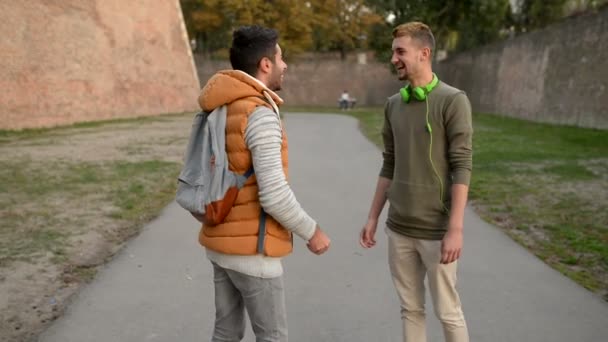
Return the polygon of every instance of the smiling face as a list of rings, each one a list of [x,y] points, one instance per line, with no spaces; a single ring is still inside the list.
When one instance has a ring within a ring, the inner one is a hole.
[[[422,44],[410,36],[402,36],[393,39],[391,63],[395,66],[399,80],[410,80],[420,74],[423,69],[430,66],[430,48],[422,46]]]
[[[413,22],[400,25],[394,29],[393,34],[392,53],[391,62],[395,67],[400,80],[407,80],[411,81],[425,72],[429,71],[431,67],[432,52],[435,44],[433,35],[429,27],[423,23],[417,22]]]
[[[272,63],[272,68],[270,74],[268,78],[268,83],[267,85],[270,90],[277,91],[281,90],[284,77],[285,70],[287,69],[287,64],[283,60],[282,55],[282,51],[279,45],[277,43],[276,48],[276,53],[274,56],[274,60]]]

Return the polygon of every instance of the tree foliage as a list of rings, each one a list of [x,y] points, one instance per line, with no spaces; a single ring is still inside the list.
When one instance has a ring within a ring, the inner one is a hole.
[[[339,51],[343,58],[348,51],[372,48],[384,60],[390,52],[391,30],[398,24],[414,20],[424,22],[430,26],[436,36],[437,50],[456,51],[468,49],[493,42],[512,35],[544,27],[575,11],[598,8],[608,2],[603,0],[384,0],[180,0],[190,37],[196,39],[199,52],[210,54],[226,50],[230,44],[232,31],[240,25],[258,24],[274,28],[280,32],[282,45],[287,55],[294,55],[306,51],[326,52]]]
[[[372,11],[366,4],[364,0],[312,0],[308,2],[314,14],[315,19],[313,31],[315,51],[339,51],[343,59],[347,52],[356,49],[367,49],[369,32],[372,26],[383,22],[383,18],[378,14]]]
[[[197,49],[204,53],[212,53],[222,49],[226,49],[230,46],[232,30],[242,25],[258,24],[278,29],[281,35],[281,42],[285,50],[295,52],[307,51],[312,45],[311,35],[313,18],[310,8],[301,6],[297,6],[298,2],[293,0],[276,0],[271,2],[263,0],[181,0],[182,7],[189,35],[197,41]]]
[[[406,1],[384,0],[369,0],[375,9],[384,13],[386,17],[391,17],[392,21],[384,24],[385,28],[375,28],[375,33],[384,35],[391,39],[390,32],[393,26],[410,21],[421,21],[430,26],[435,36],[437,49],[451,50],[468,48],[488,43],[498,38],[501,32],[505,27],[507,15],[510,9],[508,0],[414,0]]]
[[[280,33],[282,46],[287,53],[296,54],[306,51],[339,51],[343,54],[357,48],[365,48],[368,29],[374,24],[382,21],[381,17],[365,6],[365,0],[312,0],[308,1],[288,0],[181,0],[182,7],[189,35],[196,40],[200,51],[209,53],[228,48],[230,44],[232,30],[242,25],[258,24],[277,29]]]
[[[516,4],[511,18],[514,29],[518,33],[524,32],[544,27],[564,17],[566,4],[572,1],[568,0],[553,0],[549,1],[537,0],[515,0]]]

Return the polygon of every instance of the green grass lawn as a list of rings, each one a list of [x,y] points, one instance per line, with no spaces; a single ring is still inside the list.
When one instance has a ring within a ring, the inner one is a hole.
[[[592,291],[601,295],[608,301],[608,131],[542,124],[487,114],[474,114],[474,167],[470,193],[470,199],[477,212],[486,220],[502,228],[508,234],[550,265]],[[383,121],[382,108],[363,108],[344,112],[331,108],[293,108],[285,108],[283,112],[322,112],[347,114],[359,119],[362,131],[378,146],[382,146],[380,132]]]

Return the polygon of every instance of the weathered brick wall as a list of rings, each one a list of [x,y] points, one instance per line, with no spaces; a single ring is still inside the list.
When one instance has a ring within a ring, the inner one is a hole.
[[[196,99],[199,85],[187,39],[178,0],[34,0],[22,1],[0,0],[0,129],[54,126],[86,121],[187,111],[197,109]]]
[[[388,97],[397,92],[403,82],[398,81],[395,75],[391,73],[387,63],[369,62],[365,64],[358,64],[355,58],[342,61],[334,57],[318,57],[288,63],[288,68],[286,72],[283,87],[279,94],[289,106],[337,106],[337,101],[343,90],[348,90],[349,94],[357,99],[357,106],[383,105]],[[200,56],[194,56],[198,67],[199,77],[203,85],[216,71],[223,69],[230,69],[230,63],[223,61],[206,60]]]
[[[475,111],[495,113],[538,121],[607,129],[608,122],[608,7],[599,13],[570,19],[542,30],[523,35],[511,40],[458,54],[436,65],[436,70],[440,77],[455,86],[467,91]]]

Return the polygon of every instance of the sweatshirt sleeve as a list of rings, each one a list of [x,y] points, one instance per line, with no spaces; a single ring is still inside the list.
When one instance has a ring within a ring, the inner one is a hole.
[[[250,115],[245,133],[245,141],[252,154],[254,169],[258,184],[260,204],[266,213],[270,215],[284,227],[308,242],[313,235],[317,224],[301,207],[287,181],[283,170],[281,150],[282,144],[282,130],[279,115],[267,108],[260,108]]]
[[[382,130],[382,135],[384,148],[383,155],[383,162],[382,167],[380,172],[380,176],[386,178],[391,179],[393,178],[395,161],[394,154],[394,144],[393,133],[389,113],[389,101],[387,101],[384,111],[384,122]]]
[[[446,110],[446,131],[448,146],[448,160],[453,184],[463,184],[468,186],[470,182],[472,167],[472,140],[473,132],[471,106],[467,97],[463,91],[453,96],[453,97]]]

